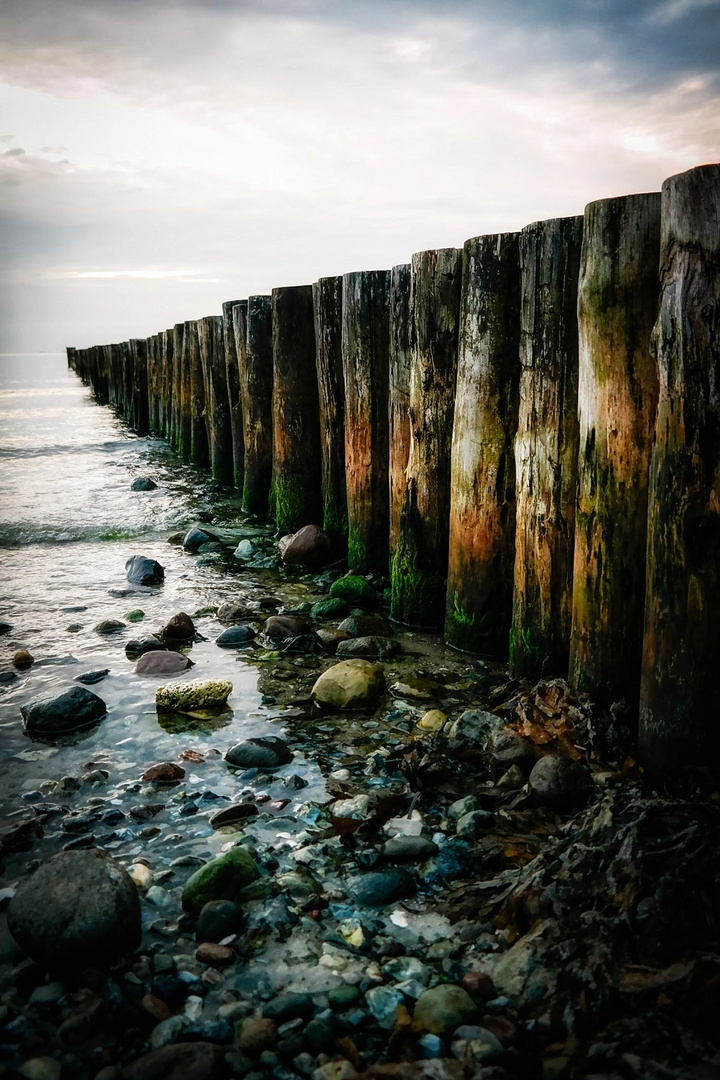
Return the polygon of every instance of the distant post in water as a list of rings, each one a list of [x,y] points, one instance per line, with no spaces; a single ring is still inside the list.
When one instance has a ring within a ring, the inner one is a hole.
[[[273,465],[271,499],[271,512],[280,533],[291,533],[308,524],[319,524],[322,512],[319,410],[315,354],[315,338],[312,287],[308,285],[274,289],[272,293],[273,395]]]
[[[132,358],[133,379],[131,397],[131,423],[134,429],[140,434],[148,434],[148,395],[147,372],[147,343],[145,339],[133,339],[130,343]]]
[[[345,441],[344,428],[345,398],[342,362],[342,276],[322,278],[312,286],[315,326],[317,378],[318,384],[322,465],[323,529],[332,540],[338,555],[345,554],[348,530],[345,461]]]
[[[389,377],[389,271],[362,271],[343,275],[342,355],[345,390],[345,457],[348,513],[348,565],[362,572],[372,571],[382,575],[387,574],[389,546],[388,407]]]
[[[209,465],[209,446],[205,415],[205,384],[201,359],[200,344],[200,322],[193,321],[185,337],[186,356],[188,356],[190,383],[190,459],[197,464]]]
[[[183,323],[182,346],[182,353],[174,358],[179,367],[180,371],[178,415],[178,426],[176,447],[183,460],[190,460],[191,456],[192,436],[192,410],[191,361],[193,350],[197,348],[197,330],[195,322],[187,321]]]
[[[210,466],[213,478],[222,483],[232,484],[233,474],[232,445],[230,426],[230,419],[225,372],[225,351],[223,339],[223,316],[207,316],[199,321],[200,350],[205,390],[205,416]]]
[[[579,419],[578,498],[575,527],[573,602],[569,673],[571,685],[604,707],[623,699],[635,715],[639,696],[646,567],[648,477],[658,395],[657,365],[649,346],[659,298],[660,193],[651,193],[589,203],[585,212],[578,303],[579,325]]]
[[[233,482],[235,488],[242,491],[243,479],[244,455],[242,409],[238,359],[233,320],[233,308],[238,307],[242,308],[245,324],[247,319],[247,300],[223,302],[223,332],[225,363],[225,377],[227,393],[232,450]]]
[[[411,368],[409,400],[410,446],[399,526],[399,534],[391,565],[391,615],[399,623],[425,628],[442,627],[446,588],[450,502],[450,457],[456,384],[459,317],[462,267],[461,254],[455,247],[414,254],[411,265],[410,323]]]
[[[445,625],[445,638],[450,645],[463,651],[506,656],[511,622],[515,541],[515,466],[514,443],[517,430],[520,374],[520,288],[519,233],[480,236],[464,243],[462,281],[457,388],[453,433],[451,475],[450,530]]]
[[[535,677],[546,672],[565,673],[568,668],[571,618],[575,507],[579,432],[577,413],[578,357],[577,296],[583,220],[582,216],[537,222],[522,230],[520,241],[521,263],[521,372],[518,429],[515,447],[516,471],[516,540],[512,626],[510,638],[510,669],[515,676]]]
[[[661,302],[652,338],[659,369],[659,399],[650,470],[648,518],[647,579],[640,704],[640,749],[645,763],[654,773],[672,772],[685,765],[703,765],[717,771],[720,750],[718,642],[720,638],[720,316],[720,164],[699,167],[667,179],[662,188],[660,264]]]
[[[172,446],[177,450],[180,444],[182,363],[184,344],[185,323],[176,323],[173,328],[172,332],[166,331],[157,337],[162,348],[170,332],[172,336],[172,361],[170,365],[170,392],[168,430],[168,438]]]
[[[241,304],[233,306],[233,325],[238,361],[243,430],[244,456],[244,475],[242,493],[242,508],[245,513],[260,517],[267,516],[272,473],[273,433],[272,408],[273,386],[272,303],[270,295],[257,295],[248,297],[246,314]]]
[[[389,539],[391,560],[395,552],[400,530],[400,519],[406,479],[405,474],[410,452],[410,421],[409,414],[411,357],[410,344],[410,290],[411,268],[409,263],[395,266],[391,269],[389,312],[390,334],[389,367],[389,472],[390,522]]]

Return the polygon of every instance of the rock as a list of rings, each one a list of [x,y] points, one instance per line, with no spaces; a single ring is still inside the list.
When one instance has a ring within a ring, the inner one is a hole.
[[[216,644],[221,647],[238,647],[248,644],[256,635],[255,631],[250,627],[245,625],[236,625],[228,628],[219,635],[216,640]]]
[[[283,538],[281,557],[285,564],[306,567],[321,567],[332,561],[333,554],[331,540],[317,525],[307,525],[295,533]]]
[[[94,628],[95,632],[101,635],[108,635],[119,632],[125,629],[126,624],[121,621],[112,619],[106,619],[97,624]]]
[[[263,1009],[263,1015],[282,1023],[295,1018],[309,1019],[314,1014],[314,1007],[312,999],[308,994],[291,992],[287,992],[279,995],[266,1004]]]
[[[246,801],[244,802],[236,803],[226,807],[214,814],[209,821],[210,827],[218,829],[224,827],[231,826],[247,819],[258,815],[257,805],[254,802]]]
[[[397,1009],[404,1001],[403,994],[390,986],[378,986],[367,990],[366,998],[370,1011],[381,1027],[387,1030],[394,1028]]]
[[[146,892],[151,886],[155,877],[150,869],[142,863],[135,863],[129,867],[128,872],[134,883],[141,892]]]
[[[14,670],[10,669],[6,669],[1,671],[0,672],[0,685],[6,685],[12,682],[17,678],[17,674]]]
[[[220,1046],[207,1042],[198,1041],[167,1045],[151,1051],[125,1067],[122,1073],[123,1080],[215,1080],[225,1074],[224,1067],[225,1050]]]
[[[448,733],[450,739],[475,743],[479,745],[482,750],[486,749],[491,732],[502,730],[505,726],[504,720],[496,715],[483,710],[465,710],[451,726]]]
[[[456,826],[456,835],[461,838],[468,839],[474,839],[479,831],[490,826],[494,821],[494,815],[490,812],[480,809],[476,809],[462,815],[458,820]]]
[[[157,689],[155,698],[157,708],[180,712],[190,712],[201,709],[216,708],[225,705],[233,689],[232,682],[225,680],[196,680],[185,683],[176,683],[168,684]]]
[[[184,779],[186,772],[184,768],[172,762],[163,762],[153,766],[146,770],[141,779],[144,783],[167,784],[175,784]]]
[[[520,767],[516,764],[510,767],[500,778],[495,785],[498,788],[512,790],[523,786],[525,782],[525,777]]]
[[[479,800],[474,796],[467,796],[454,802],[448,807],[447,814],[448,820],[455,823],[465,815],[481,808]]]
[[[243,919],[242,908],[235,902],[228,900],[214,900],[205,903],[199,914],[195,935],[197,943],[210,942],[219,942],[240,930]]]
[[[101,681],[109,674],[109,669],[96,669],[77,676],[75,681],[88,685],[92,685]]]
[[[529,776],[530,791],[538,804],[558,809],[565,809],[582,804],[587,800],[591,784],[588,775],[579,763],[564,755],[551,754],[538,759]]]
[[[416,836],[398,835],[391,838],[383,845],[382,852],[385,858],[394,862],[422,862],[435,856],[439,850],[438,845],[428,837]]]
[[[20,883],[8,910],[8,926],[17,943],[36,962],[47,969],[76,970],[89,966],[102,968],[112,963],[120,956],[133,951],[140,942],[141,928],[140,905],[136,886],[123,867],[101,849],[90,849],[62,852],[40,866],[34,874]]]
[[[141,656],[136,665],[135,672],[140,675],[162,676],[179,674],[190,667],[193,663],[190,658],[180,653],[172,651],[150,651]]]
[[[500,957],[492,971],[492,981],[500,992],[514,1002],[526,1006],[550,999],[555,989],[556,976],[549,970],[543,967],[540,962],[541,951],[545,935],[553,929],[553,923],[547,919],[529,933],[519,939]]]
[[[349,657],[371,657],[380,659],[397,654],[401,650],[398,642],[388,637],[368,636],[348,639],[339,643],[336,650],[338,656]]]
[[[447,717],[445,713],[438,709],[434,709],[426,712],[418,722],[418,727],[427,731],[441,731],[447,721]]]
[[[142,609],[134,609],[127,613],[125,617],[128,622],[135,623],[142,621],[146,615]]]
[[[310,616],[315,619],[328,618],[339,618],[343,616],[347,613],[348,607],[347,602],[339,598],[335,598],[320,601],[314,604],[310,611]]]
[[[536,757],[536,752],[532,743],[510,727],[506,726],[504,728],[495,730],[490,733],[487,746],[487,750],[494,766],[505,768],[519,765],[525,762],[534,761]]]
[[[274,615],[266,620],[263,630],[265,637],[271,640],[277,640],[290,639],[312,633],[312,629],[305,619],[295,615]]]
[[[378,598],[375,591],[366,579],[358,575],[349,574],[332,583],[329,593],[331,599],[338,597],[346,601],[351,607],[370,608],[376,607],[378,603]]]
[[[355,1005],[360,1001],[361,993],[357,986],[348,984],[340,984],[342,985],[329,989],[327,995],[330,1008],[340,1011],[347,1009]]]
[[[26,730],[29,735],[47,736],[60,735],[82,730],[98,722],[107,713],[106,704],[102,699],[81,686],[77,686],[55,697],[49,696],[38,699],[20,708]]]
[[[225,760],[234,767],[247,769],[256,768],[264,770],[271,769],[290,763],[293,759],[293,754],[284,740],[275,736],[253,738],[240,743],[228,750],[225,756]]]
[[[221,604],[216,613],[217,620],[224,625],[232,625],[240,622],[254,614],[248,609],[244,603],[233,601],[229,601]]]
[[[160,651],[167,650],[168,646],[158,637],[154,635],[150,635],[137,639],[132,639],[126,643],[125,652],[128,659],[136,659],[141,656],[150,651]]]
[[[321,628],[316,631],[315,635],[325,651],[332,654],[336,651],[338,644],[342,641],[347,640],[347,636],[344,632],[331,628]]]
[[[0,621],[0,636],[10,633],[13,629],[13,625],[5,621]]]
[[[433,1034],[442,1035],[473,1019],[477,1012],[475,1004],[466,991],[459,986],[451,984],[441,984],[424,992],[417,1001],[413,1018],[415,1025]]]
[[[253,558],[257,553],[257,549],[250,539],[246,538],[240,541],[234,551],[234,556],[242,561],[247,561]]]
[[[318,678],[312,689],[312,696],[316,703],[327,708],[344,709],[351,709],[375,703],[385,690],[385,680],[382,668],[363,659],[356,658],[344,661],[329,668]]]
[[[189,553],[195,553],[204,543],[217,542],[218,538],[213,534],[193,526],[185,535],[182,542],[184,550]]]
[[[312,1080],[357,1080],[358,1075],[357,1071],[350,1061],[346,1059],[331,1060],[320,1066],[311,1073]]]
[[[162,583],[164,579],[164,568],[155,560],[142,556],[132,556],[125,565],[127,579],[131,584],[148,586]]]
[[[355,818],[364,820],[367,816],[369,808],[369,798],[367,794],[360,794],[356,796],[348,799],[337,800],[333,805],[332,810],[332,815],[337,818],[346,819],[350,819]]]
[[[193,642],[195,635],[195,627],[193,622],[189,615],[184,612],[179,612],[171,617],[167,624],[162,629],[159,636],[168,644],[183,642]]]
[[[216,900],[227,900],[236,901],[244,888],[259,877],[259,871],[255,862],[243,847],[234,847],[225,853],[211,860],[192,874],[186,883],[182,893],[182,906],[187,911],[199,913],[208,902]]]
[[[60,1080],[62,1071],[61,1063],[51,1057],[45,1056],[41,1057],[37,1057],[26,1060],[19,1068],[19,1074],[27,1080]]]
[[[258,1054],[265,1050],[273,1049],[276,1045],[278,1037],[276,1023],[270,1018],[248,1018],[243,1021],[237,1039],[237,1048],[244,1053],[253,1055]]]
[[[388,637],[392,636],[392,629],[389,623],[380,616],[373,614],[360,614],[358,615],[350,615],[341,622],[338,628],[352,638],[361,638],[371,636]]]
[[[404,870],[398,869],[375,871],[355,876],[349,883],[349,888],[357,903],[370,907],[383,907],[403,899],[412,898],[416,893],[416,884],[414,878]]]
[[[233,963],[237,958],[235,952],[230,948],[211,942],[205,942],[200,944],[195,954],[198,961],[209,966],[221,968],[225,967]]]
[[[462,1061],[478,1063],[500,1056],[503,1052],[503,1046],[493,1033],[481,1026],[461,1025],[454,1032],[451,1047],[451,1052],[454,1057]]]
[[[12,662],[14,666],[22,669],[29,667],[33,664],[35,659],[29,651],[23,649],[17,651],[12,658]]]
[[[131,483],[131,491],[148,491],[155,490],[158,486],[150,477],[142,476],[137,478]]]

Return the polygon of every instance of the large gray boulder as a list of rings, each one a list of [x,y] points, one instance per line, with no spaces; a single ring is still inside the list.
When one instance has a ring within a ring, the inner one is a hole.
[[[32,736],[55,736],[67,734],[82,730],[98,722],[107,712],[105,701],[82,686],[76,686],[59,695],[44,696],[20,708],[26,732]]]
[[[127,560],[125,566],[127,574],[127,579],[130,583],[138,585],[155,585],[164,582],[164,568],[155,560],[142,556],[136,555]]]
[[[82,969],[89,966],[102,968],[111,964],[119,957],[136,949],[141,939],[140,902],[135,884],[122,866],[102,850],[92,848],[60,853],[41,866],[32,876],[21,883],[8,908],[8,927],[19,946],[37,963],[50,970]]]

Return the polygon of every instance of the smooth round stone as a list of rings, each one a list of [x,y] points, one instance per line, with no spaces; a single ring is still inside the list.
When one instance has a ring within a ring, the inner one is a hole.
[[[338,643],[336,652],[339,657],[360,657],[381,659],[395,655],[400,651],[400,643],[390,637],[364,636],[354,638]]]
[[[279,545],[279,549],[282,560],[288,565],[311,567],[320,567],[330,562],[333,556],[331,540],[318,526],[310,524],[305,526],[295,533],[282,538]]]
[[[288,992],[279,995],[266,1004],[263,1009],[263,1015],[282,1023],[292,1019],[299,1018],[307,1019],[313,1015],[314,1009],[312,998],[307,994]]]
[[[142,621],[146,615],[142,609],[134,609],[127,613],[125,617],[128,622],[135,623]]]
[[[336,1010],[342,1010],[350,1008],[358,1002],[361,997],[361,993],[357,986],[353,985],[343,984],[339,986],[332,988],[328,991],[328,1000],[331,1007]]]
[[[331,585],[329,594],[331,599],[337,597],[345,600],[351,607],[368,608],[375,608],[379,602],[375,591],[366,579],[358,575],[348,575],[337,580]]]
[[[248,609],[245,603],[233,601],[227,601],[218,608],[216,614],[218,621],[224,625],[232,625],[240,622],[245,619],[251,617],[253,613]]]
[[[109,674],[109,669],[96,669],[77,676],[75,681],[88,685],[92,685],[101,681]]]
[[[415,1008],[413,1020],[415,1025],[432,1034],[442,1035],[473,1019],[476,1014],[476,1006],[469,994],[459,986],[451,984],[441,984],[423,993],[418,1000]]]
[[[430,731],[438,731],[442,729],[447,721],[447,715],[439,709],[434,709],[426,712],[418,722],[418,726],[423,730]]]
[[[272,769],[290,763],[293,759],[293,754],[285,741],[275,736],[269,736],[250,739],[238,744],[227,751],[224,759],[234,767],[247,769],[251,768],[266,769]]]
[[[140,905],[136,886],[124,868],[101,849],[90,849],[62,852],[40,866],[32,876],[21,883],[8,909],[8,925],[14,938],[30,957],[46,968],[77,970],[88,966],[101,967],[110,964],[123,954],[134,951],[140,941],[141,927]]]
[[[40,698],[20,708],[25,728],[29,735],[58,735],[81,730],[99,721],[107,712],[106,705],[103,700],[82,686],[76,686],[60,695]]]
[[[217,541],[217,537],[213,534],[201,529],[193,527],[185,535],[182,542],[185,551],[191,553],[196,552],[203,544],[215,541]]]
[[[242,561],[249,560],[255,556],[257,549],[250,539],[246,538],[239,542],[234,552],[235,557]]]
[[[296,615],[286,614],[288,615],[275,615],[268,618],[265,623],[263,632],[266,637],[272,640],[286,640],[312,633],[312,629],[305,619]]]
[[[202,908],[198,918],[195,936],[198,943],[209,942],[219,942],[240,930],[243,919],[243,912],[241,907],[236,903],[226,900],[216,900],[206,903]]]
[[[176,642],[192,642],[195,636],[195,626],[190,616],[184,612],[179,612],[172,616],[162,629],[160,636],[162,637],[163,641],[171,643]]]
[[[217,829],[237,824],[250,818],[258,815],[258,810],[255,802],[241,802],[225,807],[212,816],[209,822],[211,827]]]
[[[383,854],[389,861],[402,862],[422,862],[436,855],[439,850],[438,845],[429,838],[422,836],[400,835],[393,837],[384,844],[382,850]]]
[[[392,629],[388,622],[379,615],[371,614],[361,614],[357,615],[350,615],[341,622],[338,628],[354,638],[359,638],[371,636],[391,637]]]
[[[348,610],[347,602],[339,598],[334,598],[316,602],[310,609],[310,616],[315,619],[326,618],[339,618],[345,615]]]
[[[240,1051],[246,1054],[257,1054],[265,1050],[276,1047],[278,1037],[276,1023],[270,1018],[258,1018],[253,1017],[243,1020],[237,1039],[237,1046]]]
[[[218,646],[231,648],[245,645],[256,637],[256,633],[251,627],[243,625],[230,626],[217,637],[216,642]]]
[[[329,708],[350,709],[374,703],[385,690],[385,680],[382,668],[364,659],[357,658],[343,661],[330,667],[318,678],[312,689],[312,697],[319,704]]]
[[[218,968],[223,968],[233,963],[237,958],[235,952],[230,948],[211,942],[205,942],[200,944],[196,952],[196,959],[201,963]]]
[[[416,884],[414,878],[404,870],[398,869],[374,871],[355,876],[349,883],[350,892],[358,903],[368,907],[383,907],[401,900],[412,898],[416,893]]]
[[[148,652],[155,651],[163,651],[169,649],[165,642],[155,635],[147,635],[145,637],[128,641],[125,646],[125,652],[128,659],[136,659]]]
[[[125,629],[126,624],[121,621],[112,619],[106,619],[97,624],[94,628],[95,632],[101,635],[108,635],[119,632]]]
[[[164,568],[155,560],[140,555],[129,558],[125,565],[127,580],[132,584],[146,586],[160,584],[164,581]]]
[[[122,1074],[122,1080],[213,1080],[225,1074],[225,1047],[202,1041],[179,1043],[175,1042],[152,1050],[125,1067]],[[173,1017],[167,1023],[177,1020],[184,1021],[184,1017]],[[184,1022],[177,1026],[177,1036],[183,1028]]]
[[[184,768],[172,762],[163,762],[150,767],[142,776],[143,783],[169,784],[174,784],[184,779],[186,772]]]
[[[31,653],[27,650],[22,649],[17,651],[12,658],[12,662],[15,667],[22,668],[30,667],[34,662],[34,658]]]
[[[131,485],[131,490],[136,492],[139,491],[151,491],[156,489],[158,485],[149,477],[141,476],[134,480]]]
[[[531,793],[537,803],[557,809],[568,808],[586,801],[590,787],[590,781],[585,771],[580,764],[567,756],[552,754],[539,759],[532,769],[528,780]]]
[[[153,675],[162,676],[178,674],[186,670],[192,665],[192,661],[185,655],[172,651],[151,651],[142,655],[136,664],[135,672],[140,675]]]
[[[182,893],[182,906],[187,911],[199,913],[207,903],[213,900],[236,900],[244,888],[259,877],[259,871],[255,862],[248,852],[241,847],[234,847],[225,853],[211,860],[199,869],[188,879]]]

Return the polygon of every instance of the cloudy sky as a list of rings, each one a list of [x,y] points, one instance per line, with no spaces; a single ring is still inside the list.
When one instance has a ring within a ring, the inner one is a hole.
[[[0,0],[0,352],[49,351],[153,333],[177,321],[218,312],[222,301],[351,270],[390,267],[425,247],[459,245],[471,235],[519,228],[537,218],[579,213],[590,199],[659,188],[666,175],[720,157],[720,0]]]

